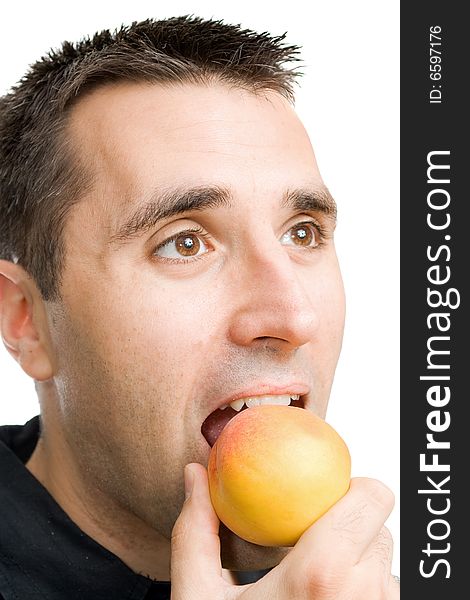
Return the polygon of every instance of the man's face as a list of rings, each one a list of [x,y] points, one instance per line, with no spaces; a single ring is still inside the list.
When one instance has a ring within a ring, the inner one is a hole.
[[[183,465],[193,461],[207,465],[210,448],[200,428],[210,413],[236,397],[277,394],[301,394],[304,407],[324,417],[341,344],[344,314],[343,289],[332,238],[334,223],[309,139],[290,105],[274,92],[264,96],[222,86],[171,86],[120,84],[96,90],[79,101],[72,111],[70,133],[75,149],[92,176],[90,188],[69,214],[64,232],[66,260],[60,309],[50,305],[52,336],[58,364],[56,378],[62,429],[85,481],[168,537],[183,502]],[[273,565],[275,552],[227,537],[223,540],[227,566],[247,569]]]

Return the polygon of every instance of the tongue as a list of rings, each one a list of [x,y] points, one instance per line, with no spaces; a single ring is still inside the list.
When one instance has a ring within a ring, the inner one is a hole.
[[[221,432],[228,422],[239,413],[229,406],[223,410],[218,409],[209,415],[202,424],[201,431],[206,440],[212,448]],[[245,405],[242,410],[247,408]]]

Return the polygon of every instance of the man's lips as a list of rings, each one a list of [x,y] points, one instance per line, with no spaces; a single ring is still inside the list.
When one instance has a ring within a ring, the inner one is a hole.
[[[302,408],[305,408],[305,398],[309,391],[308,386],[296,384],[274,389],[270,387],[268,392],[265,387],[256,389],[256,393],[250,392],[244,392],[233,395],[220,403],[218,407],[210,413],[201,426],[201,432],[208,444],[212,447],[222,431],[229,421],[237,415],[240,411],[249,409],[246,403],[241,404],[242,400],[247,401],[249,406],[256,405],[259,399],[264,404],[277,404],[281,403]],[[229,404],[234,402],[234,408]]]
[[[228,405],[237,400],[265,396],[281,396],[285,395],[294,396],[308,396],[311,387],[304,383],[289,383],[284,385],[260,384],[250,387],[248,387],[242,391],[233,393],[224,399],[218,400],[210,407],[211,411],[209,414],[220,408]]]

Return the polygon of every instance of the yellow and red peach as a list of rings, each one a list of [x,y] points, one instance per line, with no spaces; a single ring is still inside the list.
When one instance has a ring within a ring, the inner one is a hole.
[[[211,450],[208,466],[209,485],[212,504],[220,520],[238,536],[252,543],[267,546],[293,546],[304,531],[318,519],[347,492],[349,486],[351,466],[348,448],[336,431],[322,419],[307,410],[290,406],[261,405],[243,411],[226,425]]]

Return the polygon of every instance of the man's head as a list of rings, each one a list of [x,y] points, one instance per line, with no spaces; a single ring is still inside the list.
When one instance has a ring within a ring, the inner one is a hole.
[[[65,42],[60,51],[53,51],[36,63],[11,93],[0,99],[0,258],[18,261],[35,278],[44,299],[58,298],[64,255],[64,243],[61,232],[65,218],[72,205],[77,202],[92,183],[93,175],[80,160],[67,132],[70,115],[76,103],[95,89],[114,82],[132,82],[158,84],[168,87],[184,83],[204,85],[219,82],[229,87],[243,88],[255,93],[273,90],[288,98],[293,98],[292,86],[296,71],[283,69],[285,63],[295,61],[298,48],[283,43],[283,37],[274,38],[218,22],[184,17],[155,22],[151,20],[134,24],[112,34],[104,31],[75,45]]]
[[[344,313],[342,284],[333,244],[335,206],[319,174],[309,139],[292,107],[292,73],[282,67],[298,51],[276,39],[219,23],[183,18],[160,22],[150,21],[65,48],[34,66],[30,75],[0,104],[1,250],[3,281],[3,335],[7,346],[37,383],[44,426],[44,443],[50,454],[60,447],[77,479],[168,538],[181,506],[183,465],[191,461],[207,463],[210,448],[200,429],[209,415],[235,398],[265,395],[301,395],[300,404],[324,417],[341,343]],[[247,569],[273,565],[280,554],[225,536],[223,550],[227,567]]]

